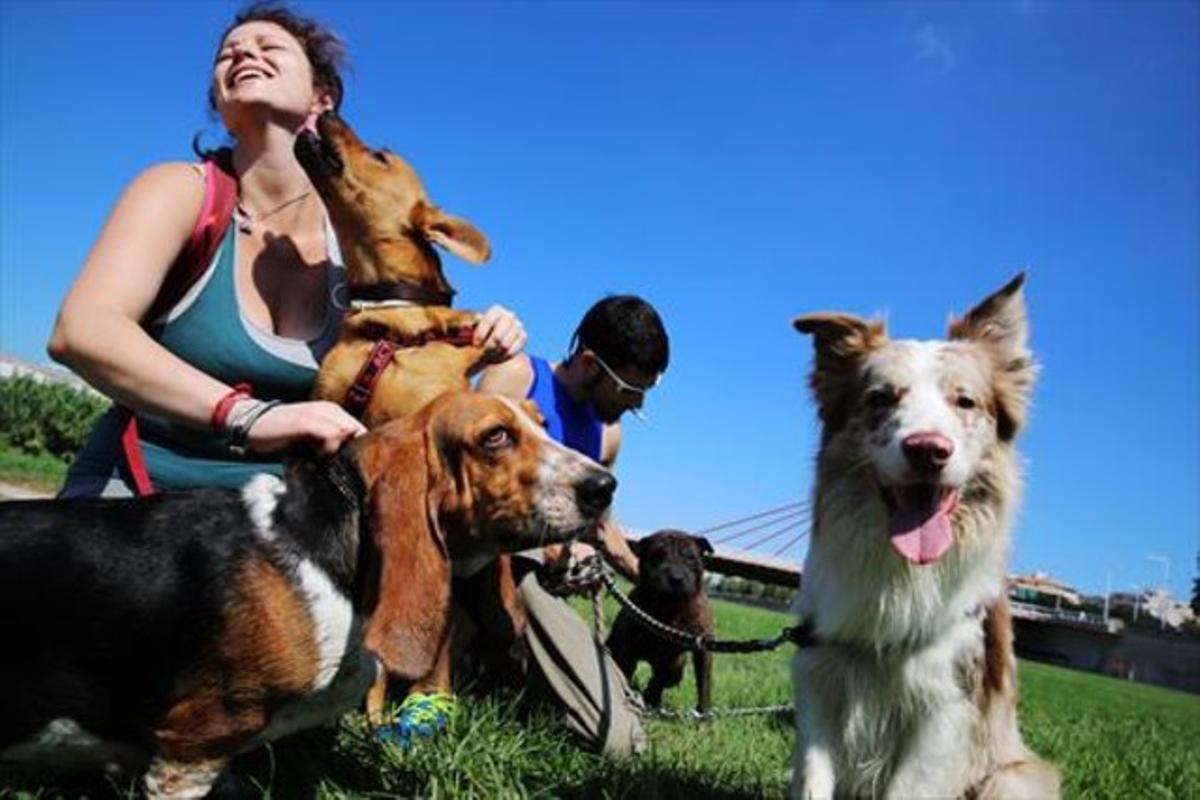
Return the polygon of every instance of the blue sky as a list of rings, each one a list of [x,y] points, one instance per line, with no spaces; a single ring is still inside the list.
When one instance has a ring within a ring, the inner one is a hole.
[[[672,335],[672,367],[648,403],[649,425],[630,421],[620,462],[619,516],[632,528],[702,528],[808,497],[818,430],[804,384],[811,348],[788,324],[793,315],[826,307],[885,314],[898,336],[937,337],[947,320],[1027,266],[1034,347],[1044,367],[1032,420],[1022,440],[1030,485],[1015,535],[1014,568],[1046,571],[1090,591],[1162,583],[1164,555],[1177,596],[1190,588],[1200,544],[1198,399],[1200,274],[1200,6],[1189,3],[468,3],[309,2],[297,6],[325,20],[348,40],[354,64],[343,113],[369,142],[389,145],[416,165],[436,201],[487,231],[496,255],[482,270],[446,259],[463,308],[502,302],[523,316],[535,352],[559,357],[583,309],[607,292],[638,292],[659,306]],[[192,134],[220,135],[203,99],[215,39],[237,6],[230,3],[4,2],[0,4],[0,351],[39,362],[56,308],[121,187],[145,165],[188,156]]]

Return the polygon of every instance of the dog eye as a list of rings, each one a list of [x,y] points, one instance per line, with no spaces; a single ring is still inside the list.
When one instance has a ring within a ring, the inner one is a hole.
[[[970,410],[976,408],[976,401],[971,397],[964,395],[957,396],[956,403],[957,407],[961,409]]]
[[[870,409],[878,411],[885,410],[895,406],[898,401],[898,396],[894,389],[889,387],[885,388],[878,388],[870,390],[866,393],[865,402]]]
[[[489,450],[498,450],[513,444],[513,438],[511,432],[503,426],[498,425],[485,432],[481,441],[482,447]]]

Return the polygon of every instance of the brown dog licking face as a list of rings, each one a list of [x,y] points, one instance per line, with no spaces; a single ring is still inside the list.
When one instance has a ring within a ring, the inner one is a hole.
[[[487,362],[488,353],[474,342],[473,330],[479,316],[471,311],[451,309],[454,291],[444,276],[436,245],[474,264],[486,260],[491,252],[486,237],[470,223],[448,214],[432,203],[412,166],[389,151],[369,148],[339,116],[328,111],[317,119],[315,129],[300,132],[293,151],[321,197],[337,235],[345,264],[345,285],[334,294],[347,307],[338,340],[322,360],[312,397],[342,404],[370,427],[414,413],[444,391],[468,388],[470,376]],[[391,346],[390,355],[381,354],[375,347],[383,342]],[[377,357],[384,366],[363,372]]]
[[[334,112],[326,112],[317,119],[317,132],[303,131],[296,140],[295,155],[325,204],[341,244],[351,286],[394,281],[408,281],[444,293],[454,293],[442,273],[440,258],[432,245],[436,245],[472,264],[481,264],[491,256],[487,238],[469,222],[444,212],[430,201],[417,174],[407,162],[387,149],[370,149]]]

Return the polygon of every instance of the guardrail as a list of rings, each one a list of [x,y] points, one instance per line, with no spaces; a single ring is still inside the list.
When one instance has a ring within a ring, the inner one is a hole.
[[[1046,607],[1014,600],[1010,600],[1010,605],[1013,615],[1027,619],[1058,622],[1107,630],[1108,624],[1101,615],[1088,613],[1080,610],[1071,611]]]

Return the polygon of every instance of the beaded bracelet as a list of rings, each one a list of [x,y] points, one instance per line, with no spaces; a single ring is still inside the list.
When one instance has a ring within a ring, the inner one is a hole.
[[[248,437],[252,427],[265,413],[276,406],[281,405],[281,401],[277,400],[265,401],[247,397],[247,403],[239,403],[228,426],[229,437],[228,446],[231,455],[240,458],[245,456],[248,451]]]

